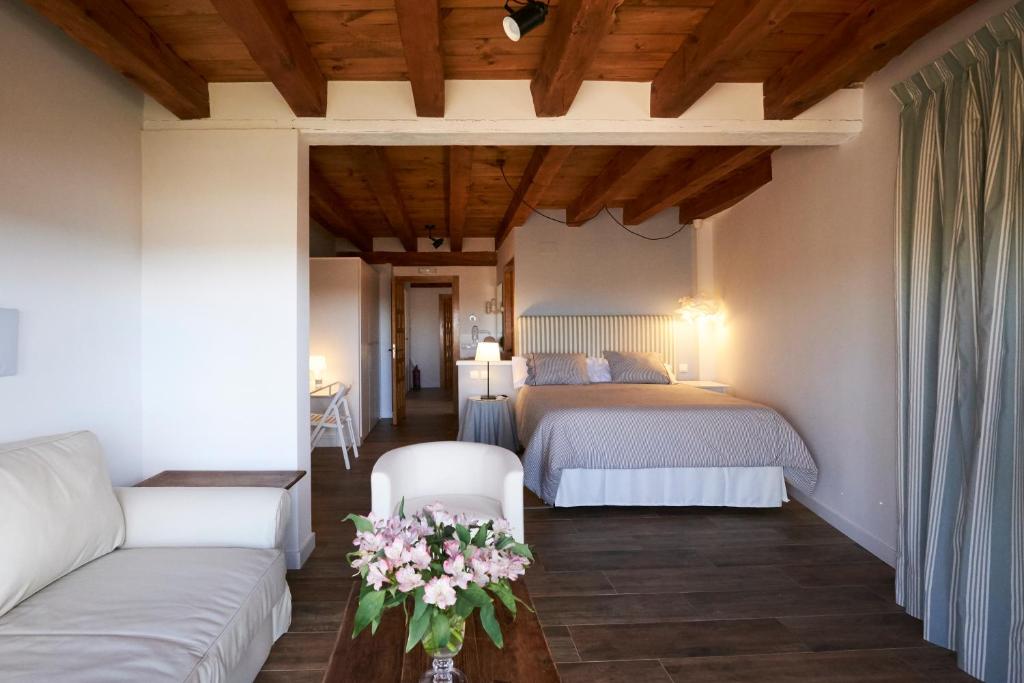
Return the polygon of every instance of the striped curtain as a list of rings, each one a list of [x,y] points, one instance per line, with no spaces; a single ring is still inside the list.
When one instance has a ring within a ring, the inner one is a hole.
[[[914,616],[923,619],[926,639],[957,651],[961,668],[986,682],[1024,682],[1024,290],[1024,68],[1024,5],[1023,1],[938,60],[893,89],[902,105],[897,200],[897,303],[899,358],[899,488],[900,524],[897,569],[897,600]]]

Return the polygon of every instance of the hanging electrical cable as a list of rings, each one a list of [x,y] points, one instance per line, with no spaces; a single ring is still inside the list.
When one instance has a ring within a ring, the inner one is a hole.
[[[676,230],[664,236],[651,237],[635,231],[625,225],[613,215],[606,204],[592,216],[582,221],[584,223],[594,219],[603,210],[615,224],[630,234],[639,238],[649,241],[659,241],[669,239],[677,235],[685,229],[688,225],[682,225]],[[542,217],[550,221],[563,225],[568,225],[567,221],[559,219],[544,213],[524,200],[520,202],[537,215]],[[504,159],[499,159],[497,164],[506,185],[514,196],[515,190],[509,181],[504,170]]]

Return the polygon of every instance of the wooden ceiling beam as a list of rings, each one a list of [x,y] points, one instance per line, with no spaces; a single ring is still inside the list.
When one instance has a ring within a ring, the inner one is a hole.
[[[209,94],[206,80],[175,54],[148,25],[121,0],[27,0],[30,5],[66,33],[120,72],[180,119],[205,118],[209,116]]]
[[[458,252],[462,251],[471,180],[472,162],[474,147],[470,146],[452,146],[447,148],[446,200],[448,231],[450,247],[453,252]]]
[[[221,17],[245,45],[253,59],[277,88],[296,116],[326,116],[327,86],[326,81],[303,35],[284,0],[212,0],[213,5]]]
[[[394,266],[413,266],[430,267],[453,266],[479,266],[492,267],[497,265],[497,253],[493,251],[483,252],[371,252],[367,253],[351,252],[338,252],[337,257],[360,257],[370,265],[383,264],[390,264]]]
[[[536,146],[504,215],[495,239],[496,247],[500,247],[513,228],[523,224],[532,210],[529,206],[536,206],[539,198],[543,192],[554,179],[561,167],[572,152],[573,146]]]
[[[973,3],[973,0],[916,0],[912,2],[870,0],[862,3],[828,35],[791,61],[764,84],[764,106],[766,119],[789,119],[805,111],[838,90],[865,79],[907,48],[913,42]]]
[[[616,155],[567,207],[566,219],[569,226],[580,226],[592,218],[605,206],[608,199],[632,171],[642,168],[644,163],[657,148],[649,146],[641,147],[624,147]]]
[[[771,155],[767,154],[697,195],[685,200],[680,204],[679,223],[683,225],[691,223],[695,220],[708,218],[735,205],[772,180],[772,170]]]
[[[554,12],[554,22],[550,33],[545,41],[540,63],[531,80],[531,90],[536,114],[541,117],[564,116],[569,110],[583,81],[584,76],[597,54],[602,40],[612,27],[616,10],[624,0],[562,0]]]
[[[310,199],[310,212],[324,227],[337,236],[347,239],[362,251],[368,252],[373,250],[372,238],[358,223],[352,215],[342,199],[321,174],[311,167],[309,179]]]
[[[672,167],[668,173],[637,197],[626,203],[623,212],[623,222],[627,225],[638,225],[660,212],[700,193],[706,188],[733,173],[767,151],[765,147],[716,147],[703,150],[695,157],[682,160]]]
[[[402,44],[417,115],[423,117],[443,117],[445,110],[445,80],[440,37],[440,0],[396,0],[395,5]]]
[[[733,61],[743,58],[768,36],[795,7],[798,0],[717,0],[698,26],[695,34],[684,42],[654,77],[650,97],[650,112],[652,117],[674,118],[680,116],[717,83]]]
[[[360,169],[393,231],[407,251],[414,253],[417,249],[417,239],[390,163],[384,149],[380,147],[353,147]]]

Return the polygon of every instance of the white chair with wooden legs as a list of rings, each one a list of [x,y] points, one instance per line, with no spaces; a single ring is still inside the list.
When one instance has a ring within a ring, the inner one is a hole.
[[[352,387],[336,382],[315,390],[311,395],[315,397],[321,391],[325,392],[324,397],[330,396],[331,401],[323,413],[311,413],[310,422],[312,431],[311,438],[311,449],[315,449],[328,429],[332,429],[336,431],[339,444],[343,451],[343,457],[346,469],[351,469],[348,453],[349,444],[351,445],[355,458],[359,458],[358,444],[353,421],[347,398]],[[347,438],[345,432],[347,428],[348,433]]]

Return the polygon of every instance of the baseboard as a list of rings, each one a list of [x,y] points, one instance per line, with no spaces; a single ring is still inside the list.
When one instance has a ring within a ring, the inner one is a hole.
[[[285,553],[286,564],[287,568],[292,570],[301,568],[309,558],[315,548],[315,533],[311,532],[304,540],[298,550],[286,550]]]
[[[830,524],[880,559],[889,565],[895,567],[896,561],[896,549],[870,532],[830,507],[823,504],[808,495],[789,487],[789,495],[821,517]]]

